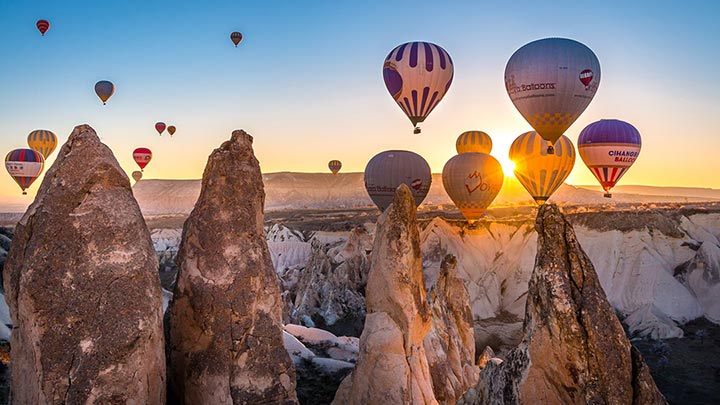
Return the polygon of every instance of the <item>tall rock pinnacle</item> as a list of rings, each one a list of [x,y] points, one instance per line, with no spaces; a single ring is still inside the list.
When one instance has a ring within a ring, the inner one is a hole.
[[[283,345],[281,316],[282,304],[279,287],[263,232],[263,207],[265,196],[259,164],[253,153],[251,136],[243,131],[234,131],[230,140],[225,142],[210,155],[203,177],[200,197],[185,224],[177,260],[179,268],[178,279],[170,316],[169,378],[170,386],[169,399],[180,404],[296,403],[295,371],[291,360]]]
[[[431,314],[423,281],[422,262],[416,216],[416,209],[412,194],[406,185],[401,185],[397,190],[392,204],[380,217],[378,221],[366,292],[367,315],[364,329],[360,338],[360,354],[355,370],[342,382],[333,403],[340,404],[437,404],[432,389],[432,382],[422,340],[431,328]]]
[[[475,389],[480,398],[465,398],[459,403],[510,404],[518,403],[569,404],[660,404],[665,403],[639,353],[630,345],[621,325],[607,299],[592,264],[578,243],[572,227],[554,204],[547,204],[540,207],[536,223],[538,235],[538,251],[534,270],[529,285],[522,339],[520,345],[509,354],[507,360],[499,366],[489,361],[481,372],[480,381]]]
[[[157,259],[150,236],[126,176],[108,147],[101,143],[94,130],[87,124],[75,128],[46,175],[35,200],[18,224],[4,271],[4,281],[14,326],[12,337],[12,397],[15,404],[162,404],[165,400],[165,373],[160,284],[157,269]]]

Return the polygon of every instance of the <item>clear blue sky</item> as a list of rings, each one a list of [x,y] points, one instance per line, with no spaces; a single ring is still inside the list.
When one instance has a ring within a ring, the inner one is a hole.
[[[505,159],[509,145],[518,134],[531,129],[507,98],[503,83],[504,66],[512,53],[523,44],[542,37],[558,36],[576,39],[593,49],[602,63],[602,80],[596,99],[566,134],[574,141],[582,127],[601,118],[618,118],[633,123],[643,135],[643,150],[634,168],[622,179],[624,184],[676,185],[720,187],[720,141],[717,135],[720,86],[720,2],[562,2],[280,1],[34,1],[0,0],[0,140],[5,152],[25,145],[25,138],[32,129],[51,129],[64,142],[75,124],[91,124],[128,172],[136,169],[130,151],[144,145],[155,152],[145,174],[150,178],[200,178],[208,154],[237,128],[244,128],[255,137],[255,149],[264,171],[325,171],[328,159],[343,160],[343,171],[361,171],[372,155],[389,148],[409,149],[424,155],[436,173],[453,154],[456,135],[468,129],[481,129],[493,136],[495,157]],[[442,45],[455,59],[455,79],[445,99],[427,120],[421,136],[411,135],[412,126],[384,89],[381,72],[383,58],[398,43],[422,39]],[[104,108],[92,90],[95,81],[112,80],[118,90]],[[578,159],[569,183],[595,184],[594,178]],[[20,193],[8,175],[0,175],[0,201]],[[179,127],[174,139],[158,137],[152,126],[159,120]],[[41,37],[34,23],[43,17],[52,23],[46,37]],[[228,33],[241,30],[245,38],[237,49],[231,44]]]

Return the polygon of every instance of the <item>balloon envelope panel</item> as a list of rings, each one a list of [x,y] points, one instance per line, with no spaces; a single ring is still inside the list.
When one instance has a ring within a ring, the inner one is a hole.
[[[510,147],[509,158],[516,164],[514,174],[518,180],[531,195],[538,204],[543,204],[562,184],[572,170],[575,160],[575,149],[569,138],[562,136],[554,145],[555,150],[554,154],[547,154],[548,141],[542,139],[536,131],[530,131],[519,136]]]
[[[373,201],[382,212],[392,203],[397,187],[404,183],[409,187],[413,195],[416,207],[420,205],[429,191],[432,179],[429,165],[423,157],[413,152],[401,150],[392,150],[382,152],[372,158],[367,164],[364,175],[366,190]]]
[[[513,54],[507,64],[505,71],[505,82],[507,92],[514,105],[532,127],[545,139],[552,142],[557,141],[587,107],[597,92],[601,77],[599,61],[591,49],[579,42],[563,38],[546,38],[526,44]]]
[[[498,194],[502,187],[504,179],[504,175],[500,163],[493,157],[488,154],[473,152],[459,154],[451,158],[445,165],[442,172],[443,186],[450,197],[463,215],[471,224],[479,219]]]

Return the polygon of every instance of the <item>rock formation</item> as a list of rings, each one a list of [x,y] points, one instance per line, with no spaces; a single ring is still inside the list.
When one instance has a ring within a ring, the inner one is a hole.
[[[330,257],[329,252],[315,240],[312,245],[312,252],[308,262],[296,286],[291,292],[294,300],[290,314],[290,320],[295,323],[306,323],[308,318],[313,324],[330,329],[335,333],[353,335],[357,336],[361,332],[365,317],[365,299],[363,294],[366,286],[369,268],[368,252],[372,249],[372,239],[364,228],[356,228],[350,234],[346,243],[335,257]]]
[[[278,283],[263,232],[263,213],[264,193],[259,164],[253,154],[252,137],[243,131],[234,131],[230,140],[224,143],[210,155],[203,177],[200,196],[184,227],[178,258],[179,273],[170,315],[169,379],[170,383],[169,399],[179,404],[296,403],[295,373],[291,359],[284,348],[281,319],[282,305]]]
[[[457,276],[457,262],[454,256],[448,255],[442,260],[439,278],[429,293],[432,316],[432,326],[424,341],[424,347],[430,369],[435,397],[440,403],[455,404],[456,400],[470,387],[478,383],[479,369],[475,364],[475,342],[473,328],[473,320],[470,307],[470,301],[463,280]]]
[[[360,354],[355,370],[342,382],[333,402],[337,404],[430,404],[437,403],[432,390],[432,384],[423,341],[431,326],[431,314],[423,282],[422,264],[415,206],[410,189],[402,184],[397,190],[392,204],[378,219],[376,234],[366,292],[367,314],[364,329],[360,338]]]
[[[481,372],[479,384],[471,392],[475,397],[466,396],[458,403],[501,404],[533,403],[554,404],[657,404],[665,403],[639,353],[632,348],[614,311],[608,302],[591,262],[578,243],[572,227],[554,204],[540,206],[536,224],[538,239],[538,250],[535,267],[530,281],[521,344],[510,352],[506,361],[499,365],[489,361]]]
[[[94,130],[87,124],[75,128],[42,182],[35,200],[18,224],[4,271],[4,282],[14,326],[12,337],[12,388],[13,404],[115,404],[119,403],[162,404],[165,400],[165,371],[160,286],[157,270],[157,260],[148,231],[126,175],[107,146],[101,143]]]

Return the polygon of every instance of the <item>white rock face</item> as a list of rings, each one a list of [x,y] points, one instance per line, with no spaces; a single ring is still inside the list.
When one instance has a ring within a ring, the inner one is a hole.
[[[575,225],[578,240],[592,261],[609,302],[622,315],[631,332],[638,335],[659,338],[681,337],[683,332],[677,325],[702,316],[716,323],[720,321],[720,213],[690,215],[675,221],[677,235],[668,235],[657,230],[632,230],[627,232],[598,230],[581,225]],[[488,325],[498,319],[523,319],[528,282],[535,259],[537,237],[530,221],[514,221],[498,220],[481,224],[476,230],[462,229],[436,217],[421,233],[423,256],[427,284],[432,285],[437,277],[441,258],[448,253],[458,257],[458,272],[465,281],[470,297],[473,315],[476,321],[482,323],[486,334]],[[520,323],[516,321],[514,329],[509,330],[509,322],[501,322],[493,338],[510,339],[512,334],[519,331]],[[483,337],[481,333],[477,343],[484,347]],[[682,267],[684,273],[674,277],[675,272]]]

